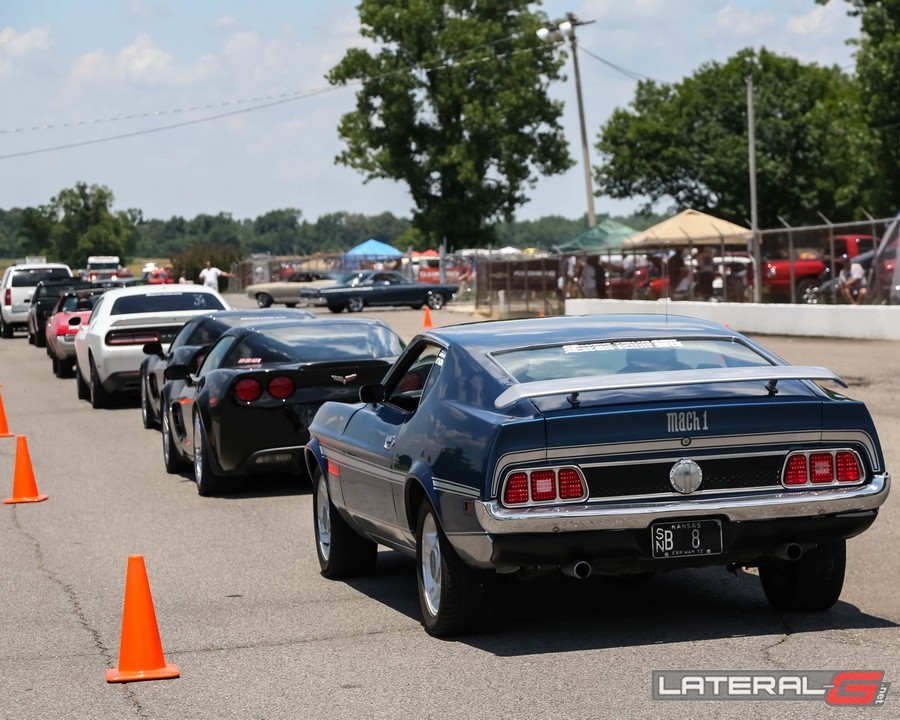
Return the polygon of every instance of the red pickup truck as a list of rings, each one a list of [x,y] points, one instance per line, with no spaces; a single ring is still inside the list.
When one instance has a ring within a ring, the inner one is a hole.
[[[821,250],[803,251],[795,250],[795,255],[800,254],[793,261],[787,258],[768,258],[763,261],[761,287],[764,300],[778,302],[792,302],[791,293],[792,279],[795,290],[794,302],[805,302],[805,295],[816,290],[819,283],[819,276],[830,266],[832,256],[837,263],[843,255],[853,258],[860,254],[874,249],[878,240],[871,235],[850,234],[834,236],[823,241]]]

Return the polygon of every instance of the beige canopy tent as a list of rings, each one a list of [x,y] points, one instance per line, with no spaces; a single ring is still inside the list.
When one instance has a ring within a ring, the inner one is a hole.
[[[665,247],[679,247],[709,245],[746,246],[751,235],[750,229],[692,209],[687,209],[668,219],[623,241],[623,250],[638,250],[643,248],[654,249]]]

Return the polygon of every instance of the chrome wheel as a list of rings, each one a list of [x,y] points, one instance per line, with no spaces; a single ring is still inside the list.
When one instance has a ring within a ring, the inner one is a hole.
[[[364,306],[364,302],[362,298],[357,296],[353,296],[348,301],[347,308],[349,312],[359,312],[363,310]]]
[[[194,443],[194,468],[195,480],[199,488],[202,488],[203,478],[203,453],[204,451],[202,439],[203,434],[202,423],[198,414],[194,420],[193,445]]]
[[[164,462],[167,469],[171,464],[171,459],[172,449],[171,445],[172,441],[170,431],[170,423],[167,412],[162,415],[161,424]]]
[[[316,498],[316,516],[317,538],[319,552],[321,557],[326,563],[330,560],[332,539],[331,526],[330,500],[326,480],[323,474],[318,479]]]
[[[423,521],[421,539],[421,564],[422,596],[428,611],[433,616],[438,616],[440,610],[442,574],[441,569],[441,551],[438,533],[433,514],[429,513]]]
[[[444,296],[440,293],[431,293],[427,299],[427,303],[430,309],[435,310],[439,310],[443,307],[444,303]]]

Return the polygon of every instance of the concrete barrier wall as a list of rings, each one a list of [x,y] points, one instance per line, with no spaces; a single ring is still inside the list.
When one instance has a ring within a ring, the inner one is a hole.
[[[732,303],[674,301],[649,301],[570,299],[565,302],[565,315],[640,313],[685,315],[714,321],[743,333],[814,337],[833,337],[876,340],[900,340],[900,306],[852,306]]]

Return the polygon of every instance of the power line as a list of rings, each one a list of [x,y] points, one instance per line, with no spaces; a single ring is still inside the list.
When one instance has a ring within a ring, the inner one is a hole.
[[[649,80],[663,84],[665,82],[636,72],[620,66],[597,55],[579,45],[579,48],[582,52],[598,61],[635,81],[644,80]]]

